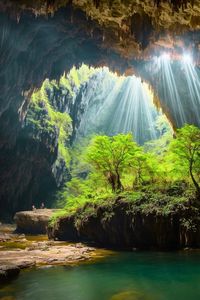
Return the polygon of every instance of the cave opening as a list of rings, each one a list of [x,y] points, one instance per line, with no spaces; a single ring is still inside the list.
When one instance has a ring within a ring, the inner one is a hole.
[[[27,75],[29,79],[28,85],[24,82],[25,86],[19,86],[16,104],[17,114],[8,106],[2,113],[2,161],[6,161],[5,170],[13,164],[14,156],[24,148],[23,158],[17,159],[15,169],[23,160],[28,161],[27,166],[23,166],[25,171],[30,161],[34,162],[28,172],[27,182],[23,183],[25,190],[18,189],[18,185],[12,190],[11,198],[8,202],[8,216],[17,210],[18,204],[10,205],[16,197],[16,188],[20,209],[30,208],[33,202],[38,206],[45,198],[49,207],[55,197],[55,191],[63,186],[63,182],[71,180],[70,163],[70,156],[67,147],[71,147],[75,141],[94,134],[113,136],[120,133],[132,133],[136,142],[142,145],[150,141],[158,140],[167,133],[171,136],[176,128],[180,128],[187,123],[199,126],[199,90],[200,90],[198,65],[189,52],[181,49],[181,54],[174,53],[168,50],[155,52],[148,60],[130,60],[128,65],[115,53],[99,48],[93,31],[82,40],[81,47],[69,61],[67,53],[79,43],[85,20],[82,14],[81,24],[70,20],[70,31],[74,31],[74,26],[80,26],[75,41],[66,37],[66,32],[58,31],[57,26],[61,20],[66,23],[66,14],[62,9],[47,24],[43,17],[37,23],[35,19],[31,19],[30,28],[27,29],[27,16],[19,22],[18,34],[22,35],[21,40],[26,39],[30,29],[34,32],[34,38],[30,36],[30,48],[24,50],[22,45],[14,47],[17,52],[17,63],[19,76],[28,70],[23,69],[24,58],[32,67],[32,61],[37,60],[38,62]],[[16,34],[16,27],[7,26],[7,19],[4,25],[2,32],[2,54],[6,53],[3,46],[8,39],[12,40]],[[2,185],[7,190],[7,183],[13,179],[2,177]],[[49,55],[45,63],[40,59],[47,49],[49,49]],[[16,75],[11,74],[8,65],[8,71],[4,75],[12,81]],[[9,196],[2,187],[2,200]],[[67,13],[70,18],[75,14],[80,18],[80,12]],[[31,153],[30,149],[36,144],[35,153]],[[99,60],[99,54],[109,61]],[[23,171],[18,176],[20,181],[24,176]],[[47,37],[48,30],[52,31],[51,38]],[[59,48],[55,45],[59,40]],[[14,137],[12,131],[17,131]],[[29,57],[25,58],[29,50]],[[21,85],[21,76],[18,81]],[[4,129],[9,126],[10,130]],[[45,75],[50,71],[49,76]]]
[[[45,79],[41,87],[33,92],[26,114],[23,119],[22,126],[17,139],[17,147],[19,147],[19,152],[25,150],[23,160],[28,161],[30,173],[26,174],[28,183],[29,181],[26,197],[29,198],[29,202],[20,202],[21,209],[26,209],[32,205],[40,206],[40,202],[45,202],[47,206],[55,205],[56,196],[66,183],[71,181],[74,175],[72,153],[75,148],[80,148],[89,142],[93,135],[103,135],[114,136],[118,134],[125,134],[129,133],[133,134],[135,141],[141,145],[161,139],[165,140],[164,143],[172,136],[173,132],[172,126],[166,116],[162,113],[161,109],[154,104],[154,96],[149,86],[139,78],[135,76],[123,76],[112,72],[106,67],[93,68],[83,64],[79,68],[73,67],[69,72],[62,75],[59,80],[53,80]],[[80,173],[80,177],[87,177],[88,171],[83,169]],[[37,200],[32,196],[37,189]],[[22,164],[21,157],[17,164]]]
[[[126,260],[131,263],[133,253],[139,263],[138,270],[141,274],[140,258],[134,250],[172,250],[200,247],[200,63],[200,35],[199,0],[160,1],[120,0],[109,1],[75,0],[28,1],[0,0],[0,192],[0,283],[7,275],[7,263],[17,265],[17,272],[24,267],[54,264],[65,264],[92,258],[94,249],[80,243],[106,248],[131,250],[130,256],[122,255],[116,261],[127,269]],[[131,286],[131,291],[127,290],[133,273],[133,265],[129,263],[130,278],[124,279],[125,289],[117,288],[113,285],[109,286],[103,281],[105,287],[95,300],[144,298]],[[94,294],[88,298],[89,289],[83,297],[79,290],[70,289],[70,282],[68,289],[72,294],[71,299],[94,300]],[[190,297],[191,288],[187,286],[184,296],[179,290],[179,295],[192,299],[199,299],[199,291],[194,289],[194,298]],[[7,295],[7,290],[0,292],[0,298],[15,295],[20,289],[16,280],[13,295]],[[8,222],[17,224],[15,234],[1,223]],[[166,285],[161,292],[166,300],[175,298],[166,292]],[[31,288],[34,300],[40,296]],[[62,289],[61,299],[65,299],[66,288]],[[73,246],[56,240],[78,243]],[[5,270],[1,271],[1,262],[6,264]],[[26,299],[27,294],[21,291],[22,299]],[[115,276],[112,272],[108,277],[112,281]],[[43,236],[29,236],[29,234],[46,234]],[[71,286],[76,286],[76,274]],[[45,287],[45,297],[51,297]],[[58,267],[62,282],[63,274]],[[42,283],[45,277],[41,272]],[[103,278],[106,271],[103,266]],[[100,291],[98,279],[96,285]],[[26,233],[25,237],[17,234]]]
[[[74,65],[69,72],[65,72],[58,80],[45,79],[40,89],[33,92],[28,110],[23,122],[23,127],[21,135],[39,141],[44,145],[55,146],[49,170],[56,188],[62,189],[64,183],[73,180],[73,161],[71,152],[77,147],[88,142],[93,135],[101,135],[114,136],[118,134],[124,134],[131,133],[138,144],[148,148],[151,143],[158,144],[163,140],[163,145],[167,144],[172,137],[176,128],[181,128],[185,123],[199,125],[199,97],[199,88],[198,69],[194,64],[191,57],[187,53],[176,61],[166,52],[144,64],[141,68],[141,74],[145,71],[145,81],[134,75],[121,75],[110,71],[108,67],[94,67],[82,64],[77,69]],[[40,190],[37,205],[46,197],[45,193],[49,185],[49,178],[42,186],[42,190]],[[156,82],[152,87],[148,81],[150,72]],[[87,177],[88,171],[83,169],[78,176]],[[51,191],[48,197],[54,199],[54,193]],[[185,83],[180,86],[180,81]],[[49,206],[52,200],[48,200]],[[47,154],[49,150],[47,146]]]
[[[69,114],[72,120],[71,144],[77,139],[93,134],[106,134],[111,136],[120,133],[126,133],[131,132],[134,136],[135,140],[140,144],[144,144],[144,142],[158,138],[161,134],[155,125],[159,122],[159,118],[163,118],[164,123],[164,116],[159,107],[154,104],[154,95],[149,85],[139,78],[134,75],[130,76],[120,75],[112,72],[106,67],[95,68],[82,64],[80,68],[73,67],[69,73],[64,73],[58,81],[46,79],[43,83],[39,92],[37,91],[32,95],[31,104],[37,101],[43,103],[48,102],[47,109],[49,105],[59,112]],[[31,114],[31,107],[27,114]],[[28,116],[23,123],[27,123]],[[167,127],[168,121],[165,119]]]

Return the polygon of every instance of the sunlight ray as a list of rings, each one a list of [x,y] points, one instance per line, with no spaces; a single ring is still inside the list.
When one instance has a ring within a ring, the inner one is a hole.
[[[84,111],[78,131],[77,136],[84,136],[91,132],[102,133],[113,135],[120,133],[132,132],[135,138],[139,143],[143,143],[147,140],[156,138],[158,133],[156,131],[155,125],[156,119],[160,114],[155,107],[153,103],[152,96],[141,80],[135,76],[127,76],[129,77],[121,76],[119,77],[115,74],[109,72],[108,68],[103,68],[95,78],[95,84],[89,89],[81,94],[82,99],[81,101]]]

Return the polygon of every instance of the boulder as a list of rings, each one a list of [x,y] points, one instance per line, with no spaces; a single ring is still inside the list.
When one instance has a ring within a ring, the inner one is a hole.
[[[32,234],[46,234],[47,230],[48,221],[52,215],[56,210],[50,209],[37,209],[33,211],[21,211],[16,213],[14,217],[14,221],[16,222],[16,231],[21,233]]]

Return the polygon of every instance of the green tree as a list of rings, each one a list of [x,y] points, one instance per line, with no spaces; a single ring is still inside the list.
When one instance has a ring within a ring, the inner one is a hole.
[[[199,170],[200,172],[200,129],[196,127],[193,125],[186,125],[180,129],[177,130],[176,139],[173,140],[170,145],[170,149],[175,156],[176,160],[176,164],[177,163],[181,165],[185,165],[187,170],[189,173],[192,181],[196,189],[198,197],[200,197]]]
[[[134,177],[133,187],[142,185],[151,184],[149,183],[154,184],[159,175],[159,169],[158,167],[159,163],[157,157],[152,153],[144,152],[143,148],[138,146],[138,150],[134,156],[130,166],[135,176]]]
[[[123,190],[123,186],[121,181],[121,177],[124,170],[129,167],[132,162],[134,156],[138,150],[138,146],[133,140],[132,134],[119,134],[113,137],[103,136],[97,136],[93,138],[91,144],[88,148],[87,155],[87,159],[90,164],[92,164],[95,169],[103,175],[107,182],[111,187],[113,192],[119,191]]]
[[[147,163],[146,160],[146,156],[144,152],[143,152],[141,148],[134,156],[130,165],[131,167],[131,168],[135,174],[134,182],[133,183],[133,187],[135,186],[144,184],[144,174],[146,170]]]

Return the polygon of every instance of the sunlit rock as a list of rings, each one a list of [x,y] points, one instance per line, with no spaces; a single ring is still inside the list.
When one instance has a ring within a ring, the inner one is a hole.
[[[120,292],[114,295],[109,299],[112,300],[143,300],[147,299],[145,300],[151,299],[147,297],[149,296],[146,296],[139,292],[138,291],[130,290],[131,291],[126,291]]]

